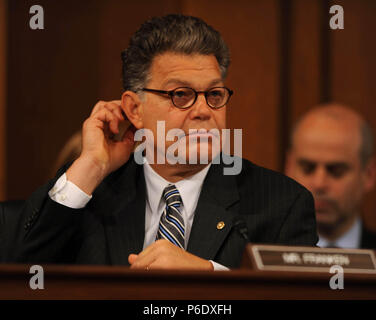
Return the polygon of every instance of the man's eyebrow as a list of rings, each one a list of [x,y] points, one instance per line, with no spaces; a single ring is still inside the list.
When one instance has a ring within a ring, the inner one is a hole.
[[[193,84],[188,81],[183,80],[174,78],[172,78],[163,83],[163,87],[167,87],[169,85],[173,84],[178,86],[191,87],[193,88]],[[223,82],[224,81],[220,78],[219,78],[211,81],[207,87],[208,89],[219,84],[222,84]]]
[[[343,161],[334,161],[332,162],[327,162],[323,163],[324,166],[328,168],[329,167],[339,167],[348,168],[350,167],[349,164]],[[298,163],[304,165],[308,164],[313,165],[317,165],[318,163],[318,162],[304,158],[300,158],[296,160]]]
[[[219,84],[223,84],[223,80],[220,78],[214,80],[209,84],[209,88]]]
[[[345,162],[340,162],[341,161],[337,162],[329,162],[324,165],[327,167],[338,167],[349,168],[350,166],[349,164]]]

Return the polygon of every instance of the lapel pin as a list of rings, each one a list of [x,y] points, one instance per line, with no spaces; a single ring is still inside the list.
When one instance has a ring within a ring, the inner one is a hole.
[[[225,223],[222,221],[221,221],[217,223],[217,229],[220,230],[224,228],[225,227]]]

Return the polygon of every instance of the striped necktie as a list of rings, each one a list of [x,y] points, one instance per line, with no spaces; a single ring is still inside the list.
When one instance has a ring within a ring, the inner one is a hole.
[[[159,228],[156,236],[156,240],[162,239],[166,239],[168,240],[177,246],[184,249],[184,237],[185,233],[184,220],[181,213],[179,209],[182,203],[182,200],[180,196],[179,192],[175,186],[170,184],[164,189],[163,194],[166,204],[165,208],[160,219]]]

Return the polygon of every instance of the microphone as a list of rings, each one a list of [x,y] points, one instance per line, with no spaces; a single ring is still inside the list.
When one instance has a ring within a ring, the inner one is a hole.
[[[242,218],[238,218],[238,217],[234,219],[234,227],[239,233],[242,237],[244,239],[248,242],[249,242],[248,234],[248,230],[247,226],[245,222]]]

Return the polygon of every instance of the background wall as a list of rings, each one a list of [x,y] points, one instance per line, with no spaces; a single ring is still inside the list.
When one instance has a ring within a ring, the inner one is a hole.
[[[5,173],[6,173],[5,162],[6,154],[5,155],[6,144],[5,146],[6,140],[5,132],[6,114],[6,66],[7,41],[6,43],[7,35],[7,9],[5,0],[0,0],[0,199],[4,199],[6,195],[5,189],[6,187],[6,182]]]
[[[296,119],[315,104],[331,100],[348,104],[362,112],[376,128],[376,86],[373,80],[376,69],[376,43],[374,39],[376,28],[376,0],[338,0],[334,1],[304,0],[201,0],[120,1],[115,0],[57,1],[0,1],[0,198],[5,199],[25,198],[52,175],[51,169],[59,151],[67,140],[80,126],[97,100],[118,99],[121,93],[121,69],[120,52],[126,47],[131,35],[143,21],[150,17],[174,12],[199,16],[220,31],[229,45],[232,55],[232,63],[227,84],[235,93],[228,108],[228,120],[229,128],[243,128],[243,156],[256,163],[277,170],[283,170],[289,128]],[[331,30],[329,26],[329,7],[334,4],[342,5],[345,12],[345,30]],[[33,30],[29,29],[29,8],[35,4],[42,5],[45,15],[45,30]],[[367,200],[365,211],[365,223],[376,231],[376,190]],[[3,80],[5,55],[7,58],[7,80]],[[7,97],[6,109],[2,102]],[[1,123],[6,123],[4,130]]]

